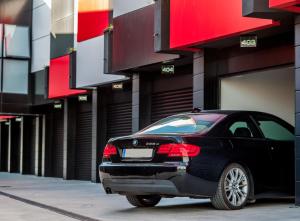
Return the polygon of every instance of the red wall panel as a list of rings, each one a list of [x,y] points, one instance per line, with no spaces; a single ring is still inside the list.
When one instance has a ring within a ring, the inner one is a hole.
[[[274,7],[278,8],[282,8],[290,6],[297,4],[299,4],[300,2],[299,0],[269,0],[269,5],[271,8]]]
[[[52,99],[55,98],[59,98],[74,95],[85,93],[88,91],[84,90],[74,90],[69,88],[70,65],[70,57],[71,56],[67,55],[62,57],[51,59],[50,63],[49,74],[48,96],[48,98]]]
[[[295,5],[300,4],[300,0],[269,0],[269,7],[272,8],[280,9],[293,12],[300,13],[300,7],[295,6]]]
[[[225,1],[215,0],[172,0],[170,3],[170,48],[178,48],[201,44],[224,38],[238,35],[261,29],[272,27],[279,24],[271,20],[243,17],[242,14],[242,0],[229,0]]]
[[[109,27],[109,19],[110,11],[106,10],[102,11],[89,11],[79,12],[78,15],[78,32],[77,41],[79,42],[93,38],[102,35],[105,28]]]

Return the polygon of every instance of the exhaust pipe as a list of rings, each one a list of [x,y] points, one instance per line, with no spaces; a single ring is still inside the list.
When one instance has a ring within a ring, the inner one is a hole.
[[[107,194],[112,194],[112,190],[108,187],[105,189],[106,193]]]

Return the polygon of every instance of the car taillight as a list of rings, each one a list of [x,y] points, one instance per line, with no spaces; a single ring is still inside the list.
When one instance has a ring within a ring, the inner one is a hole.
[[[109,158],[113,155],[117,155],[117,148],[113,145],[111,144],[107,144],[104,149],[103,156],[103,158]]]
[[[164,154],[169,156],[167,157],[193,157],[197,156],[200,152],[200,147],[195,145],[187,144],[161,144],[158,149],[157,154]]]

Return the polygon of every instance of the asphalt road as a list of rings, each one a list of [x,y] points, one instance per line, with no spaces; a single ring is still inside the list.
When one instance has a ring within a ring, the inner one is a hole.
[[[185,198],[163,199],[157,207],[153,208],[135,208],[128,204],[125,197],[116,195],[106,195],[99,184],[94,184],[89,182],[75,181],[66,181],[61,179],[51,178],[44,178],[32,176],[24,176],[17,174],[0,173],[0,221],[13,220],[24,220],[28,221],[37,220],[72,220],[123,221],[128,220],[151,221],[156,220],[160,221],[209,220],[249,221],[280,220],[300,220],[300,208],[295,208],[292,201],[280,200],[276,200],[260,201],[255,204],[247,206],[245,209],[237,211],[217,211],[211,205],[209,200],[196,200]]]

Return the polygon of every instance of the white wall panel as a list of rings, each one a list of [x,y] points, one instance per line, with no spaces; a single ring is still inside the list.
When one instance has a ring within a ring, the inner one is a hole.
[[[293,125],[295,124],[295,102],[294,93],[295,89],[294,68],[290,67],[291,68],[282,68],[263,71],[255,72],[238,76],[223,78],[221,81],[221,109],[246,110],[260,111],[273,114],[285,120]]]
[[[49,65],[50,61],[50,35],[47,36],[42,38],[41,38],[32,42],[32,61],[31,72],[36,72],[44,69],[45,67]]]
[[[113,16],[116,17],[130,12],[147,6],[152,4],[155,2],[152,0],[112,0],[114,9]]]
[[[33,10],[32,33],[32,55],[31,72],[35,72],[43,70],[47,66],[49,65],[50,61],[50,42],[51,20],[51,0],[34,0],[33,5]]]
[[[39,7],[34,9],[33,12],[32,31],[32,38],[33,40],[49,35],[51,30],[51,10],[47,4],[44,4]]]
[[[115,75],[108,75],[103,73],[104,71],[104,36],[99,37],[95,38],[82,42],[78,43],[77,48],[77,62],[76,85],[78,87],[85,87],[102,84],[106,84],[107,83],[125,79],[123,76]]]

